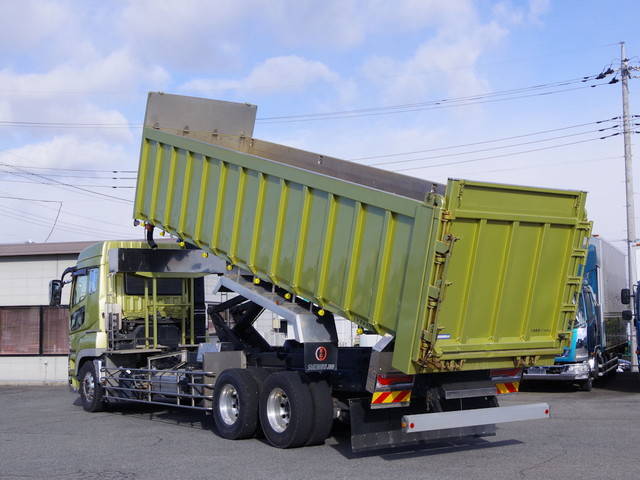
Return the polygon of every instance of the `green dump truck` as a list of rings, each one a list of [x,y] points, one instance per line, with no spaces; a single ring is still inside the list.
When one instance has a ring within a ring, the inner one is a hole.
[[[496,423],[548,417],[547,404],[498,407],[497,393],[516,391],[523,366],[550,364],[568,343],[591,226],[585,215],[585,192],[506,185],[451,179],[446,186],[252,138],[256,106],[151,92],[148,98],[133,218],[146,228],[147,243],[104,242],[81,254],[78,265],[52,284],[52,304],[58,302],[65,275],[72,274],[70,383],[79,390],[86,409],[93,411],[107,402],[160,403],[210,412],[218,433],[228,439],[248,438],[261,429],[270,444],[283,448],[323,443],[334,420],[349,422],[354,451],[451,438],[494,434]],[[346,318],[380,339],[373,347],[338,347],[334,316]],[[279,316],[286,326],[287,340],[282,348],[269,345],[252,325],[265,309]],[[207,333],[202,277],[217,275],[217,289],[230,299],[208,306],[207,314],[216,334]],[[154,241],[155,229],[178,240],[173,244]]]

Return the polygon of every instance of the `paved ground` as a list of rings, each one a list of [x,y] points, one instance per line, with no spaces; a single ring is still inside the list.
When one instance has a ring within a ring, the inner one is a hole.
[[[73,394],[63,387],[0,387],[0,479],[98,479],[102,480],[165,479],[310,479],[315,478],[420,479],[549,479],[553,478],[602,479],[637,479],[640,462],[640,379],[627,374],[587,394],[552,384],[531,386],[526,391],[502,401],[503,405],[543,401],[550,402],[553,416],[550,420],[500,425],[497,436],[464,444],[381,452],[365,455],[351,455],[345,434],[337,434],[323,446],[291,450],[274,449],[260,440],[226,441],[213,434],[207,417],[195,414],[134,407],[126,410],[90,414],[83,411]]]

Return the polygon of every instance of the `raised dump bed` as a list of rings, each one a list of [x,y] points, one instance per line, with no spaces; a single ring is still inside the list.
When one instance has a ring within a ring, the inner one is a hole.
[[[138,177],[134,217],[173,234],[269,282],[368,329],[395,336],[393,366],[406,374],[550,364],[566,344],[575,310],[590,227],[585,210],[586,192],[504,185],[453,179],[443,185],[251,138],[256,106],[153,93],[149,94]]]

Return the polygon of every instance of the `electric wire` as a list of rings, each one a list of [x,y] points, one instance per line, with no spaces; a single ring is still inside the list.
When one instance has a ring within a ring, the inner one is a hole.
[[[529,153],[580,144],[602,140],[618,135],[620,133],[616,133],[608,136],[588,139],[564,143],[556,145],[521,151],[472,159],[463,160],[418,166],[399,169],[395,169],[392,171],[399,172],[431,168],[477,162],[491,159],[502,158]]]
[[[52,218],[21,210],[19,210],[3,205],[5,206],[0,206],[0,208],[17,216],[18,221],[25,218],[33,222],[38,222],[43,225],[48,225]],[[95,236],[95,232],[102,229],[85,226],[70,222],[63,221],[59,221],[58,228],[64,230],[74,233],[82,233]],[[132,235],[131,231],[127,232],[121,231],[117,231],[118,235]]]
[[[572,164],[576,164],[598,162],[609,160],[620,159],[624,158],[623,154],[614,156],[600,157],[591,159],[568,161],[563,161],[550,163],[546,163],[516,167],[492,169],[465,173],[465,175],[480,175],[486,173],[493,173],[507,171],[513,171],[537,168],[544,168],[560,166]]]
[[[67,190],[72,189],[91,195],[98,196],[125,203],[133,203],[133,201],[117,196],[91,190],[87,188],[59,181],[37,173],[29,172],[25,172],[20,167],[14,166],[0,161],[0,165],[18,170],[22,170],[25,173],[10,172],[8,173],[30,179],[24,175],[28,175],[43,179],[56,184],[61,188]],[[19,158],[23,158],[14,154],[13,155]]]
[[[263,124],[284,123],[318,120],[328,120],[368,116],[373,116],[445,108],[456,106],[464,106],[523,98],[560,93],[603,85],[608,83],[600,83],[565,89],[553,90],[523,95],[521,93],[554,88],[592,81],[600,76],[595,74],[565,80],[545,83],[511,89],[490,92],[460,97],[445,98],[423,102],[394,105],[328,112],[284,115],[258,117],[255,121]],[[17,127],[84,128],[141,128],[143,124],[125,123],[75,122],[48,122],[0,120],[0,126]]]
[[[8,209],[4,206],[0,206],[0,211],[3,211],[3,216],[17,220],[21,222],[48,229],[50,228],[50,225],[41,221],[35,220],[29,216],[25,217],[24,212],[20,212],[15,210]],[[79,229],[65,227],[59,225],[58,230],[64,231],[68,233],[72,233],[86,236],[90,236],[95,238],[97,232],[93,231],[83,231]]]
[[[494,139],[461,144],[444,146],[418,150],[410,151],[367,156],[355,157],[349,158],[348,160],[353,161],[373,159],[384,158],[437,151],[453,149],[499,142],[509,140],[534,136],[568,130],[585,126],[600,124],[605,123],[619,119],[621,117],[611,117],[610,119],[594,121],[561,127],[522,134],[507,137],[503,137]]]
[[[449,153],[417,158],[396,160],[387,161],[368,164],[370,166],[375,166],[405,163],[442,158],[452,157],[484,152],[511,148],[539,143],[543,143],[556,140],[595,133],[599,133],[616,128],[620,128],[618,124],[613,126],[604,128],[557,136],[536,140],[486,148],[467,151],[463,152]]]

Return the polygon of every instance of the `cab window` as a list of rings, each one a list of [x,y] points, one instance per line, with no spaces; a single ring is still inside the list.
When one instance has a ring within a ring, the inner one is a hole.
[[[93,294],[98,290],[99,280],[99,268],[93,268],[86,271],[87,272],[75,276],[72,299],[72,306],[81,302],[89,295]]]
[[[88,275],[88,293],[89,295],[96,292],[98,290],[99,280],[99,270],[98,268],[94,268],[89,270]]]
[[[74,280],[73,289],[72,301],[72,305],[76,305],[81,302],[85,299],[87,295],[88,285],[88,277],[87,273],[82,275],[77,275]]]

